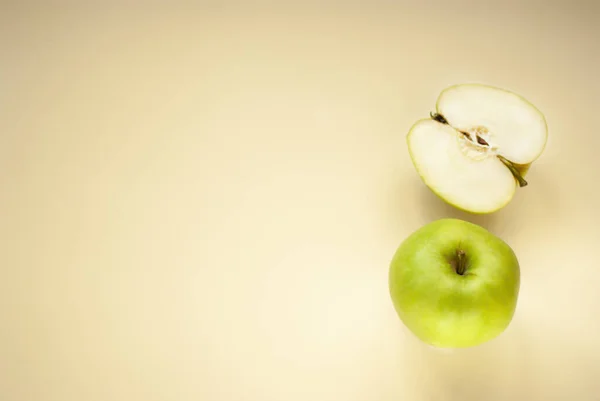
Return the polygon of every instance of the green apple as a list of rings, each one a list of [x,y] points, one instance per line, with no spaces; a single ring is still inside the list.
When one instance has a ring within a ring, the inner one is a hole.
[[[402,242],[391,261],[389,273],[389,288],[394,307],[403,324],[423,342],[438,348],[463,348],[479,345],[500,335],[510,324],[516,309],[520,284],[520,269],[517,257],[509,245],[483,227],[463,220],[447,218],[432,222],[418,229]]]
[[[512,199],[518,186],[522,187],[528,185],[524,177],[532,163],[542,154],[547,142],[547,124],[544,116],[536,107],[519,95],[504,89],[481,84],[460,84],[444,89],[438,97],[435,113],[430,113],[430,118],[417,121],[407,133],[407,144],[413,164],[424,183],[439,197],[456,208],[476,214],[492,213],[506,206]]]

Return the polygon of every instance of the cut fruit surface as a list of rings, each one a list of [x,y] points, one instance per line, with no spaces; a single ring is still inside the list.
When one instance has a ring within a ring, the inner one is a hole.
[[[547,129],[545,119],[541,112],[530,103],[518,95],[502,89],[474,84],[464,84],[448,88],[440,94],[437,104],[437,112],[443,116],[451,126],[458,130],[467,132],[477,126],[484,127],[488,132],[488,140],[497,148],[499,153],[507,159],[516,164],[528,164],[537,159],[544,149],[547,137]]]
[[[431,113],[431,119],[417,121],[407,134],[407,142],[412,161],[417,171],[427,186],[442,199],[456,207],[474,213],[491,213],[505,206],[513,197],[517,187],[528,185],[523,176],[530,166],[543,152],[547,139],[547,125],[544,117],[538,109],[520,96],[506,90],[482,84],[464,84],[450,87],[441,92],[436,105],[436,113]]]
[[[413,126],[408,136],[409,148],[417,170],[424,181],[436,194],[451,204],[463,209],[477,213],[496,209],[508,203],[513,196],[516,189],[515,179],[510,171],[496,157],[490,157],[478,159],[469,157],[463,153],[464,145],[460,143],[462,139],[452,127],[430,120],[422,120]]]

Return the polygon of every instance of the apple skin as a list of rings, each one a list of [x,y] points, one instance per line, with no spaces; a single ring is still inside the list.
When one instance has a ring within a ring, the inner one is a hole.
[[[493,339],[505,331],[512,320],[516,309],[520,285],[520,268],[516,255],[508,244],[482,227],[460,219],[444,218],[422,226],[403,241],[396,251],[390,264],[389,275],[389,290],[394,307],[403,324],[418,338],[425,343],[438,348],[463,348],[477,346]],[[463,251],[462,261],[465,269],[462,275],[457,273],[458,251]]]

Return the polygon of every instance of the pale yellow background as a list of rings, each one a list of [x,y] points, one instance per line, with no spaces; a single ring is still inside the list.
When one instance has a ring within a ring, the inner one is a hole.
[[[1,401],[495,401],[600,400],[600,297],[599,232],[600,8],[591,2],[405,2],[354,2],[346,5],[301,3],[184,5],[17,3],[0,5],[0,397]],[[449,215],[482,224],[512,245],[522,264],[522,290],[514,322],[500,338],[478,348],[445,354],[421,345],[405,331],[392,308],[387,289],[387,265],[399,243],[422,224]],[[460,82],[484,82],[515,90],[536,104],[547,116],[550,137],[546,151],[529,173],[529,183],[508,207],[490,217],[474,217],[458,213],[433,196],[416,176],[405,145],[405,133],[414,121],[429,114],[441,89]]]

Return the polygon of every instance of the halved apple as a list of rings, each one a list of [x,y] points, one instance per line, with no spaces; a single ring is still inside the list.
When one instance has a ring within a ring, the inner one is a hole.
[[[542,154],[547,142],[547,124],[544,116],[536,107],[519,95],[504,89],[482,84],[459,84],[443,90],[437,99],[436,112],[430,114],[430,118],[417,121],[411,128],[407,136],[408,149],[415,168],[423,181],[437,196],[458,209],[477,214],[492,213],[506,206],[512,199],[517,187],[525,187],[528,183],[524,178],[531,164]]]

